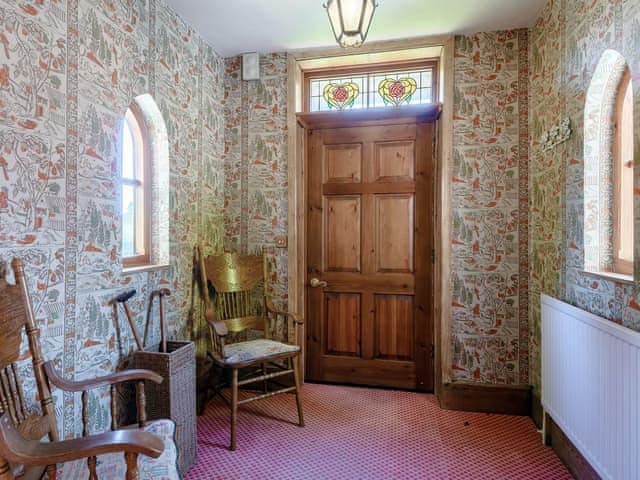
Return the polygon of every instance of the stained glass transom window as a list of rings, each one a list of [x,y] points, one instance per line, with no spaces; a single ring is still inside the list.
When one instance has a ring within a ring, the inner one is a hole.
[[[309,80],[309,112],[338,110],[357,109],[420,104],[429,104],[435,102],[434,69],[430,67],[420,69],[384,72],[379,72],[337,75],[333,77],[313,78]]]

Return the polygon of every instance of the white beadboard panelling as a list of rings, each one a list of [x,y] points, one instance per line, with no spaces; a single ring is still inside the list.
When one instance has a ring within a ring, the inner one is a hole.
[[[639,436],[640,432],[639,414],[640,404],[640,333],[631,330],[546,295],[541,295],[542,317],[542,403],[544,408],[603,479],[635,480],[640,478]]]

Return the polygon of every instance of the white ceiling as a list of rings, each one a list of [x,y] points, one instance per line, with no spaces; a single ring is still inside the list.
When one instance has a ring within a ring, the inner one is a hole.
[[[336,45],[334,40],[322,0],[168,0],[173,8],[203,36],[223,56],[256,51],[264,53],[304,48]],[[367,41],[376,41],[451,33],[470,33],[531,26],[546,0],[378,0],[379,7],[375,13]]]

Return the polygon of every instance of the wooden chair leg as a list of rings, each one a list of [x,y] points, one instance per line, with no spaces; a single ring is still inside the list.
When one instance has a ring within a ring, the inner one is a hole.
[[[89,472],[89,480],[98,480],[97,472],[96,467],[97,469],[97,457],[93,456],[89,457],[88,457],[87,461]]]
[[[6,460],[2,459],[0,459],[1,460],[0,465],[0,480],[13,480],[14,478],[13,473],[9,464]]]
[[[263,380],[263,389],[264,393],[267,393],[268,391],[268,382],[265,378],[265,380]],[[266,376],[267,374],[267,368],[266,363],[262,363],[262,374]]]
[[[294,374],[295,385],[296,389],[296,398],[297,408],[299,420],[299,426],[304,428],[304,418],[300,394],[300,378],[298,368],[298,363],[297,358],[291,358],[289,363],[293,365],[292,366]]]
[[[126,476],[126,480],[138,480],[138,467],[137,462],[138,454],[131,452],[126,452],[125,457],[127,469]]]
[[[238,399],[238,369],[232,369],[231,402],[231,435],[230,450],[232,451],[236,450],[236,439],[237,421]]]
[[[49,480],[56,480],[57,474],[57,466],[58,465],[54,464],[52,465],[48,465],[46,468],[47,475]]]

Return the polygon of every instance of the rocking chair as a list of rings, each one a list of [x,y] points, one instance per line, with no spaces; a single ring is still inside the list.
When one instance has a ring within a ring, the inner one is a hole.
[[[65,478],[80,478],[85,475],[91,480],[98,480],[98,471],[109,468],[104,478],[124,478],[134,480],[141,474],[146,478],[157,478],[151,470],[165,478],[180,479],[176,466],[177,451],[173,442],[174,424],[169,420],[146,423],[144,381],[161,382],[163,378],[153,372],[144,370],[129,370],[86,381],[69,381],[59,376],[53,363],[43,361],[39,337],[25,279],[22,261],[15,258],[12,263],[15,279],[15,286],[5,280],[6,265],[0,263],[0,329],[3,333],[0,342],[0,480],[14,480],[14,468],[23,467],[21,479],[32,480],[41,478],[45,470],[49,480],[56,480],[57,464],[75,461],[65,471]],[[70,392],[82,392],[83,438],[60,440],[57,419],[51,393],[51,385]],[[88,390],[105,386],[111,387],[111,432],[89,435]],[[118,429],[116,410],[116,384],[130,381],[137,382],[138,429]],[[30,414],[20,378],[21,369],[18,365],[23,328],[26,332],[35,379],[42,412]],[[148,458],[157,459],[152,466],[143,464]],[[97,455],[105,455],[98,463]],[[48,442],[41,441],[48,435]],[[124,463],[121,456],[116,453],[124,454]]]
[[[205,317],[209,325],[211,346],[209,354],[217,366],[231,371],[231,399],[230,403],[231,417],[231,433],[230,450],[236,450],[237,411],[239,405],[270,397],[278,394],[295,391],[299,426],[305,426],[300,395],[300,378],[298,368],[298,359],[301,350],[299,346],[272,340],[273,326],[279,317],[291,321],[294,328],[304,323],[297,315],[276,309],[267,295],[267,259],[263,248],[263,256],[226,253],[222,255],[203,257],[196,248],[205,307]],[[249,398],[238,400],[238,387],[261,382],[265,393]],[[294,385],[270,391],[268,387],[269,380],[292,374]],[[252,304],[252,297],[260,281],[263,281],[262,314],[258,315]],[[264,338],[247,340],[247,333],[250,329],[264,332]],[[246,378],[239,378],[239,371],[249,368],[255,371]]]

